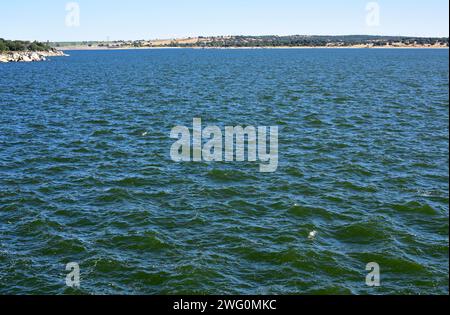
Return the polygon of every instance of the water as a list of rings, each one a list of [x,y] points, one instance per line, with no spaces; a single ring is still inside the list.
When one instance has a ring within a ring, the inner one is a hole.
[[[448,294],[449,240],[449,111],[448,50],[318,50],[163,50],[70,52],[71,58],[53,58],[50,63],[0,64],[0,294],[113,294],[417,294]],[[258,163],[173,163],[170,158],[170,130],[176,125],[191,126],[193,117],[201,117],[205,125],[280,126],[280,163],[277,173],[259,174]],[[81,289],[65,287],[66,263],[78,262],[81,269]],[[381,269],[381,288],[371,288],[366,285],[366,263],[377,262]]]

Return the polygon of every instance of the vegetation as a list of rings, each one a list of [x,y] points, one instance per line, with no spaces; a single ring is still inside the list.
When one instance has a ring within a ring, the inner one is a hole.
[[[249,47],[347,47],[357,45],[364,45],[380,47],[396,45],[409,46],[433,46],[437,44],[443,47],[449,47],[449,42],[448,38],[432,38],[395,36],[379,36],[359,35],[337,36],[312,36],[300,35],[284,36],[269,35],[265,36],[233,36],[199,37],[184,39],[162,40],[107,41],[73,42],[56,42],[48,43],[53,47],[92,47],[119,48],[123,47],[127,48],[132,47],[190,47],[194,48]]]
[[[425,38],[403,37],[373,36],[356,35],[346,36],[312,36],[295,35],[291,36],[239,36],[217,37],[200,37],[198,42],[194,44],[177,44],[173,42],[168,46],[195,47],[315,47],[336,46],[343,47],[357,45],[364,45],[383,46],[395,44],[410,45],[433,45],[437,43],[448,47],[448,38]]]
[[[48,51],[53,49],[47,44],[35,41],[34,42],[24,41],[15,41],[5,40],[0,38],[0,52],[14,51],[18,52],[19,51]]]

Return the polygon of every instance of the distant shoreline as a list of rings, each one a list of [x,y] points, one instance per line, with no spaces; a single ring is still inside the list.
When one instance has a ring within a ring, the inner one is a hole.
[[[355,35],[330,36],[314,35],[289,35],[285,36],[271,35],[262,36],[240,35],[232,35],[230,36],[211,36],[207,37],[201,36],[195,37],[164,39],[100,41],[60,42],[54,42],[48,43],[54,48],[62,50],[100,50],[129,49],[177,49],[181,48],[202,49],[304,49],[337,48],[384,48],[388,49],[421,48],[449,48],[449,38],[429,37],[430,38],[419,37],[391,36]]]
[[[99,47],[77,46],[58,47],[57,50],[62,51],[110,51],[133,50],[152,50],[171,49],[175,50],[180,49],[208,50],[262,50],[291,49],[358,49],[445,49],[449,50],[449,47],[436,46],[406,46],[402,47],[394,46],[384,46],[368,47],[356,45],[357,46],[299,46],[295,47],[291,46],[282,46],[274,47],[270,46],[262,47],[261,46],[257,47],[169,47],[123,47],[117,48]]]

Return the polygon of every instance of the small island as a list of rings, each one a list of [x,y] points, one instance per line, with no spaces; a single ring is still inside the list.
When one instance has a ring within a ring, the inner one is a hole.
[[[67,56],[61,51],[59,51],[51,47],[50,45],[35,41],[34,42],[24,41],[15,41],[0,39],[0,63],[17,62],[27,62],[46,61],[48,57],[63,56]]]

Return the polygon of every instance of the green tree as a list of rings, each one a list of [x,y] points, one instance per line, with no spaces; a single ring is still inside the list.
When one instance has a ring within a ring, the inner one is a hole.
[[[0,52],[4,52],[8,50],[8,48],[4,41],[1,39],[0,40]]]

